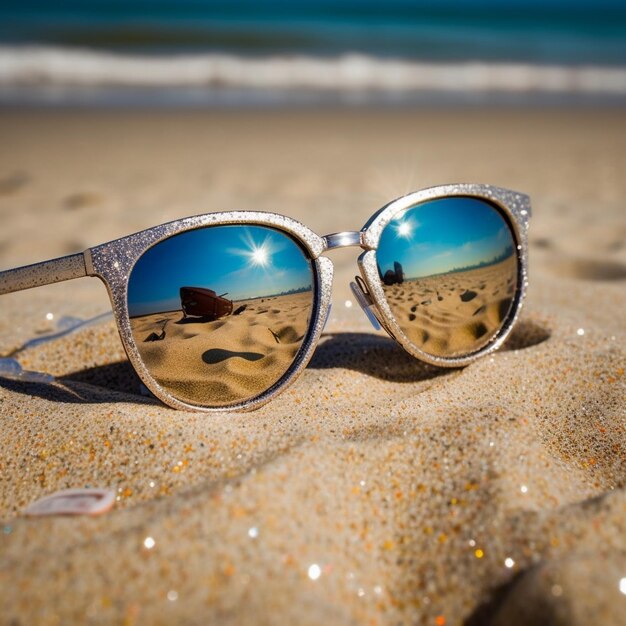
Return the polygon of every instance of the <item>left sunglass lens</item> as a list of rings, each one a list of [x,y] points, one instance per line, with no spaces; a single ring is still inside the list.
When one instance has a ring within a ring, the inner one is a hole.
[[[170,395],[188,404],[211,407],[227,406],[253,399],[277,383],[290,368],[308,332],[314,304],[314,272],[311,260],[298,243],[285,233],[268,227],[247,225],[207,226],[175,235],[156,244],[139,258],[129,277],[128,302],[131,329],[136,347],[149,373]]]
[[[507,220],[500,210],[485,200],[472,197],[450,197],[424,202],[398,214],[383,230],[376,254],[379,272],[387,302],[396,321],[409,341],[426,353],[436,357],[451,358],[465,356],[480,350],[496,337],[514,308],[518,283],[518,260],[515,237]]]

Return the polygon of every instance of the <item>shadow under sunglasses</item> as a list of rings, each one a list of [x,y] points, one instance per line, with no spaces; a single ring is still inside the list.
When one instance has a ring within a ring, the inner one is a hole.
[[[339,368],[347,369],[390,382],[403,383],[413,383],[436,379],[443,376],[458,375],[459,370],[437,367],[415,359],[403,350],[390,338],[369,333],[347,333],[325,334],[307,368],[320,370]],[[0,379],[0,387],[18,393],[44,398],[51,401],[69,403],[86,403],[133,402],[144,404],[159,404],[158,400],[140,395],[141,383],[128,360],[115,363],[88,368],[60,377],[49,383],[24,380]],[[521,320],[501,350],[506,351],[531,348],[549,339],[550,331],[539,323],[529,320]]]

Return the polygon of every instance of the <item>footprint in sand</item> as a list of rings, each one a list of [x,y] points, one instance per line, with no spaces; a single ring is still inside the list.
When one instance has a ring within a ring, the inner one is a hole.
[[[16,172],[1,179],[0,180],[0,195],[11,195],[15,193],[25,186],[30,181],[30,177],[24,172]]]
[[[536,238],[534,239],[530,242],[532,246],[543,249],[549,249],[553,247],[553,244],[551,240],[547,238],[543,238],[539,237],[541,238]]]
[[[66,210],[78,210],[99,204],[102,198],[99,194],[91,192],[77,192],[66,197],[63,204]]]
[[[474,299],[477,295],[478,294],[474,291],[470,290],[466,290],[463,294],[460,295],[460,299],[464,302],[468,302]]]
[[[618,262],[608,261],[599,261],[587,259],[571,259],[565,261],[557,262],[552,264],[551,269],[557,274],[568,277],[586,280],[609,281],[613,281],[626,279],[626,265]]]
[[[474,338],[474,339],[478,339],[485,335],[488,331],[488,328],[482,322],[478,322],[478,323],[466,325],[468,330]]]
[[[231,358],[235,358],[236,357],[244,359],[248,361],[256,361],[262,359],[265,355],[255,352],[237,352],[224,349],[215,348],[205,351],[202,355],[202,360],[206,363],[211,365],[220,363]]]

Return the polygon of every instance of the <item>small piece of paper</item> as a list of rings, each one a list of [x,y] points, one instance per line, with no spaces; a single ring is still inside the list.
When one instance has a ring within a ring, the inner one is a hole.
[[[92,516],[104,513],[111,509],[115,501],[115,492],[105,489],[87,488],[85,489],[69,489],[56,492],[32,503],[25,509],[24,514],[30,516],[73,515],[88,515]]]

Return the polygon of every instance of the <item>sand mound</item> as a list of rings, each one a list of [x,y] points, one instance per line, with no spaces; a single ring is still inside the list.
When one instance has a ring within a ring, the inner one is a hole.
[[[479,350],[493,337],[510,311],[516,287],[514,257],[500,263],[481,268],[410,280],[384,288],[390,307],[403,331],[410,341],[426,352],[436,356],[456,356]]]
[[[149,370],[160,385],[181,400],[194,404],[226,405],[254,398],[277,382],[291,365],[307,331],[312,302],[312,292],[234,302],[234,310],[243,308],[241,313],[210,321],[195,317],[185,317],[181,310],[132,318],[131,326],[137,347]]]

